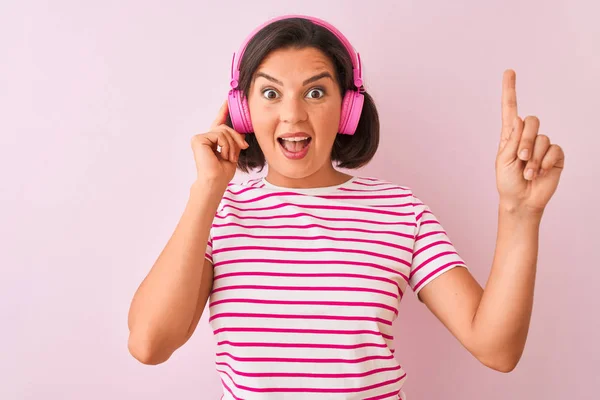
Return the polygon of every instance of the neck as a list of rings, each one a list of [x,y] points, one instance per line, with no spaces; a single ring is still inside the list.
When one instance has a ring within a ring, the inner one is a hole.
[[[281,174],[270,168],[266,177],[268,182],[276,186],[300,189],[303,188],[315,188],[339,185],[349,180],[352,176],[336,170],[331,164],[327,164],[328,168],[325,167],[310,175],[298,178],[289,177]]]

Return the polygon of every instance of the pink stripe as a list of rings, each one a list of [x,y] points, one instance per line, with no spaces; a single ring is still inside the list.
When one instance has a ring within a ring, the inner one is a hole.
[[[257,392],[261,393],[270,392],[285,392],[289,393],[293,392],[298,393],[354,393],[369,390],[399,382],[406,374],[400,377],[394,379],[363,387],[355,388],[257,388],[246,386],[236,384],[232,377],[225,371],[217,369],[217,371],[226,375],[227,375],[232,382],[237,388],[252,392]]]
[[[238,258],[214,263],[214,268],[216,268],[225,265],[243,263],[266,263],[289,264],[293,264],[326,265],[330,264],[353,265],[369,267],[389,272],[403,277],[408,283],[408,277],[400,271],[371,263],[353,261],[339,260],[292,260],[270,259],[243,259]]]
[[[369,183],[353,182],[358,185],[369,186],[376,186],[389,185],[392,183],[387,182],[383,182],[371,184]]]
[[[363,399],[365,400],[380,400],[385,399],[391,397],[394,399],[399,399],[399,396],[398,398],[401,389],[397,390],[395,390],[391,392],[389,392],[385,394],[367,398]]]
[[[424,210],[424,211],[420,213],[416,216],[416,217],[417,222],[420,218],[421,219],[424,214],[429,214],[433,215],[431,211],[429,210]],[[420,204],[415,204],[415,206],[417,206]]]
[[[258,246],[238,246],[236,247],[227,247],[213,251],[213,255],[219,253],[237,251],[248,251],[252,250],[263,251],[277,251],[287,253],[295,252],[302,253],[322,252],[345,253],[349,253],[367,255],[378,258],[381,258],[404,264],[410,267],[412,265],[406,260],[402,259],[385,254],[382,254],[368,251],[343,248],[292,248],[280,247]]]
[[[258,185],[262,184],[262,178],[257,178],[246,181],[245,185],[243,182],[240,186],[249,186],[254,188]]]
[[[441,226],[439,222],[440,221],[434,220],[427,220],[429,221],[424,221],[419,225],[422,227],[426,225],[436,225]]]
[[[244,204],[251,203],[266,199],[266,198],[277,197],[291,196],[296,197],[302,197],[304,196],[296,192],[287,192],[281,191],[279,192],[269,193],[253,198],[244,200],[240,200],[229,197],[223,196],[222,199],[225,200],[240,204]]]
[[[399,195],[330,195],[316,196],[325,199],[397,199],[412,196],[409,194],[403,194]]]
[[[448,241],[436,241],[438,242],[433,242],[421,248],[415,252],[413,253],[413,257],[415,257],[422,252],[433,247],[444,244],[452,246],[452,243]],[[418,242],[419,241],[415,242],[415,247],[417,247],[419,246]]]
[[[369,356],[356,359],[330,358],[289,358],[281,357],[283,358],[271,357],[238,357],[226,352],[217,352],[216,356],[221,356],[230,358],[237,361],[248,362],[269,362],[278,363],[276,362],[286,363],[290,362],[297,363],[330,363],[351,364],[355,364],[373,360],[389,360],[395,357],[392,355],[381,355]]]
[[[278,225],[274,226],[262,225],[244,225],[236,223],[228,223],[224,224],[213,224],[212,227],[225,227],[236,226],[248,229],[284,229],[288,228],[297,229],[320,228],[328,230],[343,232],[343,231],[358,232],[373,234],[385,234],[403,237],[413,239],[415,235],[410,235],[392,231],[377,231],[355,228],[345,228],[331,227],[317,224],[301,225]],[[295,218],[299,216],[311,216],[308,214],[299,214],[291,216],[280,216],[271,218],[269,217],[240,217],[233,214],[229,214],[218,218],[225,218],[229,216],[233,216],[240,219],[269,219],[294,217]],[[337,222],[363,222],[359,220],[328,219]],[[416,228],[416,224],[412,223],[402,224],[398,224],[392,223],[395,225],[411,225]],[[320,219],[329,220],[326,218],[314,217]],[[373,222],[371,221],[363,221],[366,222]]]
[[[222,384],[224,387],[231,395],[235,400],[244,400],[235,396],[235,395],[225,382],[221,379]],[[235,386],[235,383],[234,384]]]
[[[250,186],[252,187],[247,187],[237,192],[232,191],[234,190],[227,189],[226,192],[230,193],[234,195],[239,195],[244,193],[248,191],[256,190],[257,188]]]
[[[431,262],[441,257],[448,255],[458,255],[458,253],[449,251],[445,252],[439,253],[434,256],[433,256],[426,260],[417,267],[410,272],[409,277],[412,278],[417,271]]]
[[[346,243],[351,242],[375,244],[394,248],[412,253],[412,249],[405,246],[397,245],[396,244],[382,241],[374,240],[351,238],[324,236],[287,236],[283,235],[279,236],[264,236],[245,234],[230,234],[232,235],[215,236],[212,240],[219,240],[243,237],[247,238],[262,239],[285,240],[302,240],[311,241],[323,239],[324,240],[337,241]]]
[[[357,274],[335,273],[290,273],[268,272],[236,272],[234,273],[227,273],[218,275],[213,278],[213,281],[224,278],[238,276],[260,276],[283,277],[296,277],[319,278],[340,277],[355,278],[381,281],[389,283],[396,286],[400,290],[399,283],[389,278]]]
[[[365,189],[359,188],[361,189],[343,188],[339,188],[340,191],[355,192],[359,192],[368,193],[385,191],[394,190],[406,190],[405,188],[399,187],[388,187],[390,188],[376,189]]]
[[[405,216],[414,215],[413,211],[409,213],[404,213],[381,210],[375,210],[367,208],[344,206],[313,205],[306,204],[284,203],[280,203],[276,205],[267,207],[251,208],[241,208],[226,204],[222,208],[222,210],[229,208],[239,211],[249,212],[274,210],[290,206],[294,207],[311,209],[322,210],[349,211],[361,212],[368,214],[379,214],[397,216]]]
[[[209,318],[209,322],[221,318],[253,318],[276,319],[290,319],[325,320],[348,321],[369,321],[381,323],[392,326],[392,321],[387,320],[375,317],[357,316],[345,316],[323,315],[288,314],[249,313],[220,313],[214,315]]]
[[[392,335],[388,335],[378,331],[362,330],[329,330],[307,329],[270,328],[265,328],[243,327],[241,328],[222,328],[214,330],[213,334],[216,335],[223,332],[248,332],[271,333],[284,333],[313,334],[345,334],[349,335],[364,334],[369,334],[383,337],[390,340],[394,338]]]
[[[386,204],[372,205],[369,206],[373,207],[406,207],[415,205],[412,203],[402,203],[400,204]]]
[[[205,254],[205,258],[209,259],[212,264],[214,262],[212,256],[210,254],[206,253]]]
[[[418,290],[419,287],[432,276],[441,271],[447,268],[449,268],[453,266],[464,266],[464,264],[459,262],[450,262],[438,268],[427,275],[418,282],[413,289],[414,291]]]
[[[417,241],[426,237],[433,235],[440,234],[447,235],[445,231],[441,230],[442,231],[433,231],[419,235],[415,237],[415,241]]]
[[[368,193],[381,192],[387,190],[407,190],[406,188],[398,187],[389,187],[391,188],[379,189],[360,189],[338,188],[342,191],[364,193]],[[237,196],[246,192],[258,189],[260,188],[256,186],[250,186],[235,192],[229,188],[225,191],[234,195]],[[257,198],[254,200],[259,200],[265,198],[274,196],[289,195],[297,196],[300,195],[296,192],[280,192],[276,193],[270,193],[266,195]],[[411,192],[404,194],[398,196],[400,197],[405,197],[412,196]],[[322,198],[330,198],[332,197],[326,196],[315,196]],[[344,198],[358,198],[356,197],[341,197]],[[249,202],[254,201],[249,199],[245,202]],[[242,202],[239,200],[232,200],[236,202]],[[368,198],[380,198],[378,197],[365,197]],[[360,198],[366,198],[364,197],[357,197]],[[226,198],[229,200],[231,198]]]
[[[397,299],[399,295],[385,291],[376,289],[357,287],[337,287],[299,286],[280,286],[258,285],[233,285],[231,286],[224,286],[217,289],[213,289],[211,293],[216,293],[229,290],[248,289],[280,290],[316,291],[337,291],[360,292],[366,292],[382,294]]]
[[[278,348],[299,348],[322,349],[353,349],[369,347],[388,348],[387,344],[369,343],[365,343],[353,345],[320,344],[306,343],[280,343],[246,342],[243,343],[227,341],[222,341],[217,343],[217,346],[228,345],[235,347],[255,347]]]
[[[348,373],[342,374],[334,373],[330,374],[312,373],[280,373],[276,372],[258,373],[253,373],[243,372],[236,370],[230,365],[224,362],[217,362],[214,364],[221,366],[225,366],[231,369],[237,376],[256,377],[266,377],[270,378],[275,377],[304,378],[331,378],[335,379],[346,378],[357,378],[372,375],[377,373],[398,370],[402,367],[399,365],[387,368],[380,368],[359,373]]]
[[[292,301],[274,300],[252,299],[241,299],[234,298],[230,299],[226,299],[213,302],[210,303],[209,308],[224,303],[246,303],[267,304],[290,305],[307,305],[330,306],[339,306],[362,307],[375,307],[387,309],[398,315],[398,310],[395,308],[381,303],[365,302],[351,302],[331,301],[327,302],[311,301]]]

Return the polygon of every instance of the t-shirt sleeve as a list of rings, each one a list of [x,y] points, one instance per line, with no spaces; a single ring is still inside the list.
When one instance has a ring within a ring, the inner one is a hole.
[[[415,214],[416,226],[412,260],[409,279],[409,284],[413,290],[419,301],[421,301],[418,295],[421,289],[436,278],[453,268],[459,266],[467,268],[466,264],[458,253],[445,230],[440,223],[436,216],[432,213],[431,209],[418,198],[413,195],[413,209]]]
[[[212,231],[213,231],[212,227],[211,227],[207,244],[205,254],[205,259],[209,261],[214,264],[212,256]]]
[[[205,253],[205,259],[209,261],[214,265],[213,254],[213,237],[215,230],[215,225],[219,220],[217,216],[219,216],[222,210],[223,206],[223,200],[221,200],[216,213],[213,219],[209,233],[209,237],[208,238]]]

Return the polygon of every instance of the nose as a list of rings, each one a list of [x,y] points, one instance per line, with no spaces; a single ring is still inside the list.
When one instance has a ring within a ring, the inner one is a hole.
[[[280,115],[280,121],[291,124],[296,124],[306,120],[308,115],[305,106],[304,100],[300,99],[295,96],[289,96],[281,102]]]

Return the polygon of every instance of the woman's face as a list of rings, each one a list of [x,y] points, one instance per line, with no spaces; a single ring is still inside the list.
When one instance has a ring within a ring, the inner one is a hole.
[[[278,180],[311,178],[315,179],[319,176],[330,177],[334,170],[330,160],[332,146],[337,134],[340,118],[342,98],[332,62],[325,54],[314,48],[297,49],[289,48],[274,51],[265,58],[254,74],[248,96],[248,104],[255,135],[269,167],[269,175],[279,175]],[[286,141],[281,137],[291,135]]]

